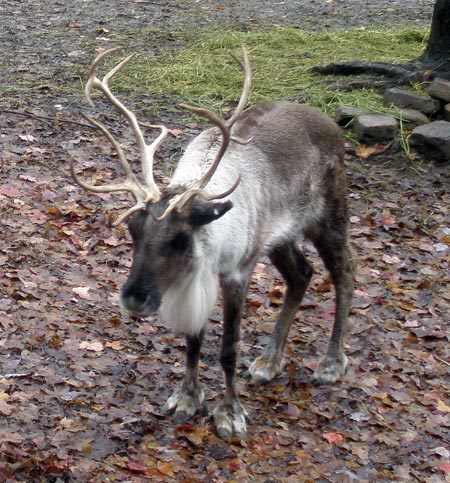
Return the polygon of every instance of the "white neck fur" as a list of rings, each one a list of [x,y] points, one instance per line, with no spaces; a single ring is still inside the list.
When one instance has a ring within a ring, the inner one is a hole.
[[[196,260],[197,265],[177,280],[163,295],[160,310],[161,316],[165,325],[176,333],[180,333],[194,336],[199,334],[206,324],[217,299],[219,283],[217,274],[214,273],[211,264],[202,257]]]

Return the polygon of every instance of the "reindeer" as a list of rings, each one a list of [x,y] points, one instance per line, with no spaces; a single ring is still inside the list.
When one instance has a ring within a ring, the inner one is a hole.
[[[71,161],[71,173],[78,186],[94,192],[128,191],[137,202],[114,222],[115,227],[126,219],[133,243],[133,260],[129,276],[120,293],[121,306],[137,317],[145,317],[159,310],[162,319],[170,328],[186,336],[186,372],[181,385],[162,408],[165,414],[173,413],[177,420],[186,420],[205,410],[204,395],[198,375],[200,351],[209,315],[215,304],[220,287],[223,298],[223,333],[220,360],[225,376],[225,395],[213,414],[216,431],[225,440],[247,438],[246,412],[236,391],[235,380],[237,353],[243,304],[253,270],[258,259],[265,253],[286,281],[287,288],[283,306],[268,346],[249,368],[250,381],[257,384],[267,383],[283,372],[284,352],[289,330],[312,275],[312,267],[297,246],[297,237],[302,236],[313,243],[330,274],[335,288],[335,319],[326,355],[318,363],[314,376],[316,383],[333,383],[345,373],[348,360],[343,351],[343,342],[354,283],[354,267],[347,232],[346,184],[344,162],[344,144],[339,127],[325,115],[312,107],[288,102],[267,102],[246,108],[251,82],[251,74],[247,52],[243,47],[243,62],[233,56],[243,71],[244,85],[238,105],[231,118],[226,122],[208,110],[186,105],[182,107],[210,121],[214,126],[202,132],[187,147],[168,185],[160,190],[154,180],[152,169],[154,153],[166,137],[169,130],[164,126],[144,125],[161,131],[152,144],[146,144],[140,125],[134,114],[111,93],[108,82],[134,55],[129,55],[100,80],[96,74],[98,63],[116,48],[103,52],[92,63],[85,91],[90,104],[92,88],[100,90],[119,112],[123,114],[135,135],[141,156],[143,183],[134,175],[118,142],[104,125],[86,116],[110,141],[126,174],[125,182],[108,185],[92,185],[79,178]]]

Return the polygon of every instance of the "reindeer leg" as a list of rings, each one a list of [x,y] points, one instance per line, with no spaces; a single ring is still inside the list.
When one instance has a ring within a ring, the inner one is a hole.
[[[346,224],[340,220],[344,219],[340,216],[332,226],[328,225],[319,236],[314,238],[313,242],[331,275],[335,290],[336,303],[335,308],[335,318],[330,340],[326,354],[319,364],[314,374],[316,384],[333,383],[345,374],[348,359],[343,350],[343,345],[347,322],[354,285],[354,276],[355,270],[352,251],[348,242],[346,231]]]
[[[220,360],[224,372],[226,389],[224,399],[214,412],[214,420],[216,429],[219,436],[223,439],[228,440],[234,437],[245,440],[247,436],[245,419],[247,414],[244,408],[241,404],[235,386],[235,374],[236,368],[237,348],[239,340],[240,324],[242,313],[243,302],[247,286],[246,282],[231,280],[233,281],[222,281],[223,300],[224,310],[224,318],[222,344]]]
[[[284,363],[284,353],[286,342],[291,324],[296,312],[300,305],[305,292],[312,275],[312,268],[293,240],[274,248],[269,255],[272,262],[282,275],[286,282],[287,286],[287,290],[280,316],[273,333],[269,345],[260,357],[255,360],[249,368],[249,372],[252,382],[260,384],[269,382],[283,371]]]
[[[175,391],[173,395],[168,400],[162,409],[163,414],[168,414],[173,413],[176,420],[181,421],[185,421],[191,418],[197,413],[207,414],[207,408],[204,402],[204,393],[200,385],[198,377],[198,369],[200,350],[204,335],[204,330],[197,336],[186,336],[187,345],[186,350],[186,370],[185,377],[179,389]]]

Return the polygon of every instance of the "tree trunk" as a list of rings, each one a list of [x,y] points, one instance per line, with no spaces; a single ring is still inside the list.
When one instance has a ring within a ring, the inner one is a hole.
[[[430,36],[425,50],[420,59],[422,61],[433,65],[439,69],[445,68],[444,69],[450,68],[450,0],[436,0],[434,7],[431,26]]]

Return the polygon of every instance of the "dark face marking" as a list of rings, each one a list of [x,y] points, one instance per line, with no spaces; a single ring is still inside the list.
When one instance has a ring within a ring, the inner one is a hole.
[[[134,315],[147,316],[158,310],[161,303],[161,299],[168,287],[174,284],[189,271],[193,269],[194,247],[194,237],[199,228],[220,217],[228,211],[232,205],[229,201],[222,203],[194,200],[183,215],[174,210],[166,219],[157,222],[153,215],[159,216],[166,208],[169,197],[163,195],[160,201],[136,213],[128,222],[128,226],[133,242],[133,261],[129,276],[121,291],[121,305]]]

